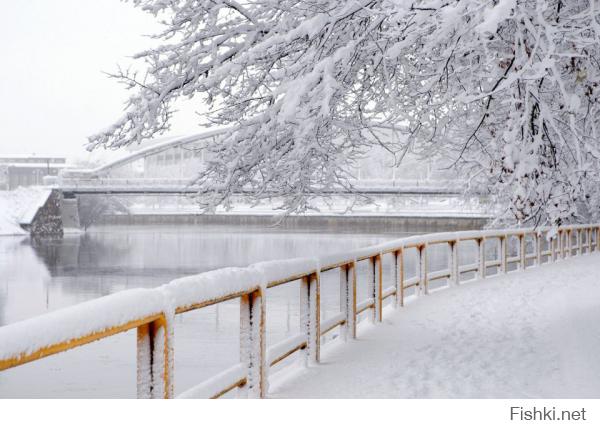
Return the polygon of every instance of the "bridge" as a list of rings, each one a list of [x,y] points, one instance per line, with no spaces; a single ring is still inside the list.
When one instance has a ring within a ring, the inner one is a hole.
[[[172,195],[197,194],[202,189],[193,183],[193,179],[151,179],[97,178],[79,178],[77,179],[62,180],[59,185],[62,192],[69,197],[80,195]],[[332,196],[370,195],[399,196],[423,196],[454,197],[462,195],[462,190],[457,186],[450,187],[446,186],[424,185],[415,185],[411,182],[403,182],[397,181],[374,184],[363,181],[349,181],[353,186],[352,190],[346,188],[315,190],[315,194],[321,196],[327,195]],[[235,193],[240,196],[250,195],[252,191],[241,189]]]
[[[217,142],[227,131],[225,127],[188,136],[167,138],[157,142],[146,142],[144,147],[94,169],[64,169],[52,183],[62,194],[61,202],[64,225],[69,228],[75,228],[95,222],[89,219],[89,213],[100,213],[107,200],[94,198],[108,196],[128,215],[138,216],[200,213],[199,206],[193,198],[201,190],[195,183],[195,178],[210,160],[210,152],[206,150],[207,144]],[[356,178],[350,182],[354,189],[315,189],[313,206],[320,207],[322,216],[363,216],[377,212],[377,216],[391,216],[420,219],[431,219],[435,217],[451,218],[463,223],[466,228],[476,227],[478,219],[487,219],[490,213],[483,197],[467,197],[463,195],[464,183],[456,178],[430,177],[425,172],[431,169],[428,163],[419,162],[417,166],[374,168],[377,173],[361,171],[370,169],[359,164],[355,173]],[[263,216],[268,213],[275,215],[282,211],[272,208],[279,206],[277,197],[256,206],[249,203],[248,190],[241,189],[234,196],[234,210],[217,209],[216,215]],[[365,196],[369,198],[356,200],[356,196]],[[252,218],[252,222],[262,220]]]
[[[168,138],[93,169],[69,169],[62,171],[58,179],[58,187],[66,194],[72,195],[91,194],[124,194],[128,195],[149,194],[191,194],[199,192],[194,183],[194,179],[198,173],[210,159],[210,154],[206,149],[207,144],[221,138],[229,129],[220,128],[188,136]],[[336,189],[318,190],[319,194],[343,195],[356,193],[394,195],[425,195],[454,196],[462,194],[462,182],[455,180],[422,181],[391,178],[377,180],[361,178],[350,182],[356,189],[352,192],[345,189]],[[246,191],[240,190],[241,195]]]
[[[598,305],[600,290],[597,286],[600,257],[600,225],[576,225],[560,227],[551,235],[549,228],[475,231],[419,235],[326,257],[263,262],[244,268],[227,268],[178,279],[156,289],[137,289],[120,292],[0,328],[0,372],[130,330],[137,330],[137,395],[141,398],[175,398],[173,315],[195,311],[221,302],[240,301],[240,363],[177,395],[183,398],[215,398],[234,392],[241,397],[533,397],[598,396],[600,365],[596,357],[600,349]],[[293,283],[300,291],[300,332],[274,344],[267,344],[268,290]],[[321,288],[328,273],[336,275],[340,296],[339,308],[328,314],[321,299]],[[294,361],[301,366],[270,374],[275,366]]]

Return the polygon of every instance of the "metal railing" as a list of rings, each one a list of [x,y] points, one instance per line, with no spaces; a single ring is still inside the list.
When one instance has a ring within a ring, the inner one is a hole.
[[[137,329],[137,395],[141,398],[173,398],[173,316],[235,299],[240,299],[240,363],[179,395],[184,398],[197,397],[215,398],[238,388],[241,396],[264,398],[267,393],[269,368],[296,353],[302,353],[305,363],[319,363],[321,338],[333,329],[340,328],[342,339],[356,338],[358,317],[363,312],[369,312],[373,321],[382,321],[384,300],[392,297],[397,305],[404,305],[406,291],[414,287],[416,296],[429,294],[432,281],[447,279],[448,286],[458,285],[466,273],[475,273],[476,280],[485,278],[489,269],[496,269],[495,275],[525,269],[529,265],[542,265],[575,255],[599,251],[600,225],[561,226],[548,240],[548,228],[458,232],[415,236],[320,259],[300,259],[266,262],[243,268],[227,268],[180,279],[155,289],[142,289],[120,292],[0,328],[0,371],[30,362],[132,329]],[[300,280],[301,301],[300,322],[301,332],[266,349],[266,290]],[[320,281],[321,273],[339,270],[340,311],[321,322]],[[436,271],[428,270],[428,248],[445,244],[448,249],[447,268]],[[367,299],[357,302],[357,265],[363,261],[368,264]],[[476,243],[475,262],[461,265],[459,261],[460,244],[464,242]],[[416,276],[406,279],[405,262],[408,249],[416,250]],[[390,254],[393,262],[393,279],[385,285],[382,258]],[[495,259],[487,260],[486,253],[490,245],[496,246]],[[515,241],[517,254],[512,256],[508,249],[510,240]]]
[[[200,187],[194,183],[195,176],[175,178],[171,177],[99,177],[91,176],[74,177],[64,176],[55,179],[56,186],[64,192],[88,194],[109,192],[114,193],[187,193],[198,192]],[[442,186],[438,183],[424,184],[416,184],[406,181],[402,181],[352,181],[353,191],[341,188],[329,188],[320,190],[319,193],[330,195],[343,195],[359,193],[372,194],[418,196],[458,197],[463,198],[461,188],[457,186]],[[235,191],[236,193],[242,195],[250,192],[249,188]]]

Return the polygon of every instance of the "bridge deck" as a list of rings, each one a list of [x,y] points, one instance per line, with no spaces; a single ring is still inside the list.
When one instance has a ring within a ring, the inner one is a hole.
[[[382,324],[364,326],[357,339],[344,344],[330,343],[331,347],[324,350],[321,364],[296,373],[284,380],[275,380],[271,387],[270,397],[313,398],[370,398],[423,398],[594,397],[600,396],[600,256],[596,253],[506,275],[468,283],[454,288],[443,290],[409,303],[402,309],[388,311]]]

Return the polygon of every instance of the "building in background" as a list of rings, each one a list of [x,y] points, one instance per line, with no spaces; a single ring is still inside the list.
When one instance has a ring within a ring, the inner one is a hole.
[[[66,161],[66,157],[27,155],[0,155],[0,190],[11,190],[20,187],[42,185],[44,176],[57,176],[58,172],[67,167]]]

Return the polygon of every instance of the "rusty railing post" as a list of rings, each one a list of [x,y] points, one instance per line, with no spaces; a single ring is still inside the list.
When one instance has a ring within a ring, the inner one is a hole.
[[[573,253],[574,249],[572,248],[576,247],[576,242],[575,244],[576,236],[576,231],[573,231],[572,228],[569,232],[569,257],[574,256]],[[577,251],[577,249],[576,248],[575,251],[575,255]]]
[[[448,242],[448,265],[450,274],[449,279],[449,285],[454,286],[458,285],[460,282],[460,277],[458,259],[458,241],[452,240]]]
[[[240,361],[247,366],[247,380],[246,385],[242,386],[240,395],[252,398],[265,398],[268,388],[268,365],[266,361],[266,344],[265,301],[261,289],[252,293],[244,295],[240,298]]]
[[[484,279],[486,276],[485,243],[484,238],[476,238],[477,248],[477,256],[476,254],[477,262],[477,271],[476,271],[478,279]]]
[[[321,311],[320,306],[320,273],[316,272],[310,276],[310,283],[311,297],[313,302],[310,307],[315,309],[313,310],[311,326],[313,327],[314,345],[312,354],[315,362],[320,362],[320,340],[321,342],[320,315]]]
[[[344,315],[346,323],[340,327],[340,336],[343,341],[347,341],[348,333],[348,327],[350,318],[349,309],[350,300],[349,299],[350,292],[349,287],[350,282],[349,279],[349,270],[347,265],[340,266],[340,279],[339,283],[340,301],[340,310]]]
[[[559,230],[557,234],[557,246],[558,250],[557,253],[557,259],[562,259],[563,257],[563,248],[562,250],[563,244],[563,236],[564,232],[561,230]]]
[[[351,263],[340,267],[340,298],[341,310],[345,317],[345,323],[341,327],[341,337],[345,342],[350,334],[351,338],[356,338],[356,283],[355,264]]]
[[[379,319],[379,293],[379,281],[377,257],[375,256],[368,259],[368,292],[369,296],[373,301],[372,311],[370,312],[371,316],[371,320],[373,323]]]
[[[170,331],[171,327],[164,314],[159,317],[153,321],[137,328],[137,397],[145,399],[156,399],[163,398],[167,399],[173,397],[173,387],[172,383],[173,377],[172,343]]]
[[[500,272],[505,274],[507,271],[507,236],[505,235],[500,237],[499,238],[499,249],[500,265],[499,270]]]
[[[519,270],[522,271],[526,269],[526,235],[524,234],[519,234],[518,239],[519,237]]]
[[[541,231],[537,231],[534,235],[535,242],[536,256],[535,260],[538,267],[542,265],[542,238]]]
[[[383,279],[382,258],[381,254],[374,256],[373,266],[374,270],[374,283],[375,287],[374,290],[375,294],[374,299],[374,317],[377,322],[382,322],[383,300]]]
[[[356,330],[357,322],[357,283],[356,262],[352,262],[349,266],[349,278],[351,283],[350,287],[351,287],[349,295],[350,302],[349,303],[349,312],[348,327],[352,338],[356,340],[357,334]]]
[[[418,263],[417,267],[419,267],[417,271],[419,276],[419,286],[417,290],[417,296],[425,295],[428,294],[428,284],[427,271],[428,267],[427,254],[427,248],[426,243],[417,247],[417,253],[418,257],[417,259]]]
[[[394,253],[394,273],[396,292],[396,306],[404,306],[404,262],[403,249],[401,248]]]
[[[318,273],[314,273],[304,277],[301,281],[301,315],[300,313],[301,332],[305,332],[307,339],[307,346],[305,352],[305,364],[319,363],[320,357],[320,286]]]

